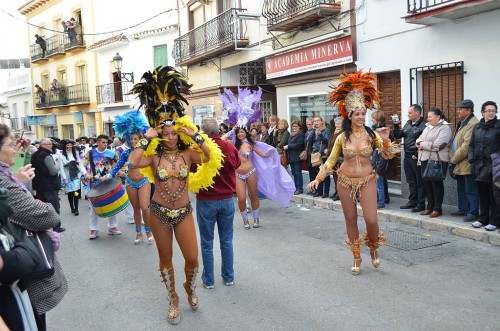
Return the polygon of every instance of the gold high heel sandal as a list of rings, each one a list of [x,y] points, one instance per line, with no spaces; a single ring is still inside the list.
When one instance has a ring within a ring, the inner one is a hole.
[[[363,234],[363,239],[366,246],[369,247],[373,267],[378,268],[379,268],[380,264],[380,261],[378,251],[377,251],[380,246],[385,244],[387,239],[385,234],[383,231],[379,231],[378,237],[377,241],[370,241],[369,236],[368,238],[368,233]]]
[[[175,286],[174,271],[173,267],[169,269],[163,268],[165,269],[160,270],[160,274],[163,282],[167,290],[168,309],[167,314],[167,320],[169,324],[178,324],[180,321],[180,312],[178,306],[178,296],[175,290]]]
[[[360,247],[363,242],[363,238],[359,238],[352,241],[348,239],[345,240],[345,244],[349,247],[353,254],[354,259],[352,268],[351,269],[352,275],[357,276],[360,272],[360,267],[362,260],[360,254]]]
[[[190,306],[191,309],[196,310],[198,309],[199,301],[196,291],[196,279],[198,272],[198,267],[196,267],[192,270],[185,269],[186,279],[186,280],[183,284],[184,289],[185,287],[186,292],[188,295],[188,302]]]

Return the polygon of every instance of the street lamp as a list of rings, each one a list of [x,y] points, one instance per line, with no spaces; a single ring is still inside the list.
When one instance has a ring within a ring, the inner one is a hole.
[[[134,77],[133,73],[121,73],[122,64],[123,58],[119,55],[118,51],[115,56],[112,59],[114,67],[117,71],[120,78],[120,80],[124,80],[125,81],[134,83]]]

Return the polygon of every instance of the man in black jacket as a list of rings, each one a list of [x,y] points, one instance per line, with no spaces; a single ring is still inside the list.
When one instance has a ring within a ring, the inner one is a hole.
[[[422,109],[420,105],[415,104],[410,106],[408,113],[409,119],[402,129],[400,129],[399,120],[398,123],[394,122],[394,135],[396,139],[404,138],[404,170],[410,193],[409,198],[409,202],[405,205],[399,207],[402,209],[411,209],[412,212],[419,212],[425,209],[425,202],[426,196],[422,180],[420,166],[417,166],[418,156],[418,150],[416,146],[416,140],[419,138],[423,131],[426,123],[421,115]]]
[[[53,144],[51,140],[47,138],[45,138],[40,141],[40,147],[37,152],[34,153],[31,158],[31,163],[35,170],[35,177],[32,182],[33,189],[36,190],[36,199],[46,202],[51,203],[57,213],[60,214],[60,205],[58,192],[61,187],[61,181],[59,175],[59,168],[51,154]],[[65,231],[65,228],[61,227],[60,221],[54,228],[54,231],[59,232]]]

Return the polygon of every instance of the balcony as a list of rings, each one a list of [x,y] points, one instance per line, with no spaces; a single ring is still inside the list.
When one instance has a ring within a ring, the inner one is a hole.
[[[133,86],[133,82],[127,82],[124,81],[96,86],[96,90],[97,102],[98,105],[110,105],[125,102],[131,101],[136,96],[128,94],[130,90]]]
[[[39,96],[41,95],[36,95],[36,109],[42,109],[65,106],[69,106],[77,104],[86,104],[90,103],[90,99],[88,91],[88,84],[81,84],[77,85],[68,86],[62,89],[53,91],[45,91],[45,97]]]
[[[41,48],[38,44],[34,44],[30,45],[31,61],[34,63],[39,62],[43,60],[47,61],[51,57],[58,55],[65,55],[67,51],[83,48],[84,50],[86,47],[85,42],[82,35],[78,35],[71,40],[66,33],[59,33],[54,36],[46,39],[46,48],[45,57],[43,56]]]
[[[208,59],[232,52],[237,48],[248,46],[249,42],[243,30],[246,30],[246,26],[243,21],[237,18],[237,13],[246,11],[246,9],[237,9],[233,8],[226,11],[197,28],[174,40],[173,56],[177,66],[188,66],[202,61]]]
[[[500,1],[496,0],[407,0],[407,7],[408,15],[403,17],[407,23],[410,23],[426,25],[432,25],[444,22],[463,18],[500,8]]]
[[[269,31],[287,31],[314,23],[322,19],[339,14],[341,10],[341,0],[264,0],[262,15],[267,18],[267,27]]]

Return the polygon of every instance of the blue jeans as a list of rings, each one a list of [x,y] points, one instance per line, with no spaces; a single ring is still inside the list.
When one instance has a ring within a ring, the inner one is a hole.
[[[301,165],[302,161],[297,161],[299,162],[291,162],[290,165],[291,170],[296,190],[304,191],[303,190],[303,181]]]
[[[473,179],[472,175],[457,175],[456,178],[457,182],[458,200],[458,209],[463,212],[467,214],[467,216],[479,216],[479,200],[476,182]]]
[[[221,200],[197,200],[196,206],[197,218],[200,236],[203,265],[202,280],[205,285],[214,285],[214,269],[213,246],[215,223],[217,226],[219,235],[221,254],[221,274],[224,281],[229,282],[234,281],[233,258],[233,222],[235,210],[233,198]]]
[[[376,186],[378,194],[378,198],[377,203],[379,206],[385,206],[385,196],[384,181],[384,177],[380,176],[379,177],[376,182]]]

